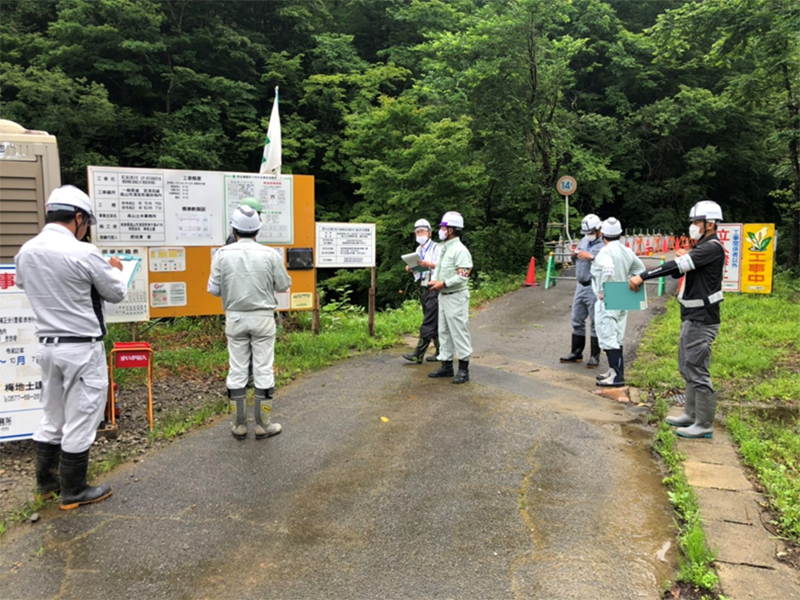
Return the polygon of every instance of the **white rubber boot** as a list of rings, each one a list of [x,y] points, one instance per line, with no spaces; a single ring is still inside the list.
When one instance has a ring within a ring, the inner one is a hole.
[[[254,408],[255,428],[254,430],[256,439],[262,439],[276,435],[282,432],[281,424],[271,423],[271,413],[274,394],[274,388],[264,389],[256,388],[254,396]]]
[[[677,427],[687,427],[695,423],[696,418],[695,395],[695,389],[690,385],[686,385],[684,413],[677,417],[668,416],[665,420],[669,425]]]
[[[676,429],[676,435],[686,438],[709,438],[713,437],[713,425],[716,409],[717,397],[717,393],[705,394],[696,392],[696,420],[693,425]]]

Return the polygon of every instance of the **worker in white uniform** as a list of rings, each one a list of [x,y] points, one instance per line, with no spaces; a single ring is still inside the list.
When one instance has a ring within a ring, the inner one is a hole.
[[[418,245],[416,253],[419,258],[416,264],[426,270],[422,271],[414,271],[414,279],[420,284],[422,291],[421,301],[423,312],[423,320],[419,332],[419,341],[413,353],[403,354],[403,358],[417,364],[422,364],[426,352],[432,341],[436,350],[433,356],[428,357],[428,362],[435,362],[438,358],[438,319],[439,303],[438,292],[429,287],[431,276],[438,262],[442,247],[431,239],[431,224],[425,219],[418,219],[414,225],[415,238]],[[406,271],[411,272],[412,268],[406,265]]]
[[[40,344],[38,359],[42,375],[42,404],[44,413],[40,426],[33,436],[37,451],[36,474],[38,492],[46,497],[60,492],[60,509],[68,510],[109,497],[112,492],[109,485],[89,486],[86,481],[90,447],[95,439],[97,427],[102,419],[107,399],[108,375],[103,337],[106,333],[103,301],[115,304],[123,300],[127,291],[119,258],[113,257],[107,261],[94,245],[80,241],[95,221],[89,196],[77,188],[67,185],[53,190],[45,204],[46,224],[38,236],[24,244],[15,258],[17,287],[24,290],[34,312],[36,331]]]
[[[603,284],[607,282],[628,282],[629,278],[645,271],[644,265],[631,249],[621,244],[619,240],[622,233],[621,223],[615,217],[610,217],[601,224],[604,246],[597,255],[591,266],[592,285],[598,300],[595,304],[595,326],[600,348],[605,350],[610,368],[608,372],[598,377],[597,385],[601,387],[621,387],[625,385],[624,373],[623,342],[627,320],[627,310],[607,310],[604,303]]]
[[[212,295],[221,296],[226,316],[226,331],[229,355],[229,373],[227,379],[227,391],[233,415],[233,436],[239,440],[246,439],[247,433],[246,396],[249,364],[252,356],[254,383],[254,402],[255,438],[261,439],[278,434],[282,431],[280,424],[270,422],[274,395],[274,347],[276,332],[274,312],[277,307],[275,292],[283,292],[289,289],[292,281],[284,266],[281,254],[276,250],[258,243],[254,240],[261,226],[260,216],[251,206],[240,205],[233,214],[231,225],[238,241],[220,248],[214,255],[207,289]]]

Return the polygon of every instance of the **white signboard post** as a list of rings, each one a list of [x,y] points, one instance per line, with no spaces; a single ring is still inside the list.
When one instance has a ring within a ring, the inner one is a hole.
[[[315,264],[317,268],[360,268],[369,267],[371,271],[371,286],[369,292],[368,327],[370,336],[374,336],[375,292],[376,282],[376,224],[358,223],[324,223],[316,222],[316,247]]]
[[[33,311],[23,291],[16,287],[15,282],[16,271],[14,265],[0,265],[0,384],[2,388],[2,403],[0,403],[0,442],[30,438],[38,427],[43,413],[41,401],[41,373],[38,361],[38,341],[36,337]]]
[[[316,252],[315,263],[318,268],[347,268],[376,267],[375,224],[353,223],[318,223],[316,225]]]
[[[726,254],[724,271],[722,285],[723,292],[740,292],[741,288],[740,274],[742,253],[742,246],[743,224],[720,224],[718,227],[718,236],[723,245]]]

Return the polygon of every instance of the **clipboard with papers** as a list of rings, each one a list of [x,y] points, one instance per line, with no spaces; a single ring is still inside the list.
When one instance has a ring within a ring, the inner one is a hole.
[[[141,258],[126,254],[117,254],[115,255],[120,261],[123,268],[121,273],[119,276],[126,284],[127,289],[131,287],[133,280],[141,264]]]
[[[419,266],[417,263],[420,259],[419,255],[415,252],[408,254],[402,256],[402,260],[411,268],[412,272],[421,273],[429,271],[430,270],[426,267]]]
[[[647,306],[646,286],[642,283],[638,292],[634,292],[630,289],[628,281],[620,282],[605,282],[603,285],[603,300],[606,310],[645,310]]]

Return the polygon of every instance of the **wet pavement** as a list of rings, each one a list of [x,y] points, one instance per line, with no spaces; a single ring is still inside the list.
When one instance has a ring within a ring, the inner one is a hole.
[[[674,526],[658,466],[649,449],[651,437],[635,408],[593,395],[595,370],[557,362],[570,348],[569,312],[574,283],[563,281],[554,289],[524,288],[493,303],[470,320],[475,352],[471,365],[472,382],[461,386],[426,377],[436,364],[412,365],[401,359],[399,349],[353,359],[307,376],[278,391],[274,418],[284,426],[282,435],[266,440],[234,441],[226,419],[197,431],[134,465],[123,466],[105,479],[116,491],[110,500],[67,513],[50,508],[37,524],[18,527],[0,538],[0,598],[48,598],[88,600],[95,598],[481,598],[658,598],[674,562]],[[630,314],[626,354],[653,312]]]

